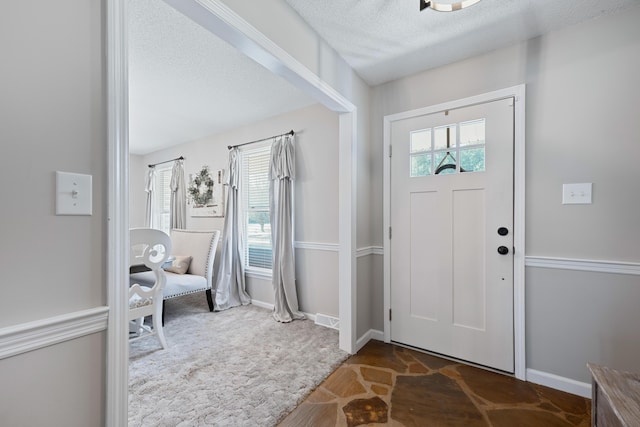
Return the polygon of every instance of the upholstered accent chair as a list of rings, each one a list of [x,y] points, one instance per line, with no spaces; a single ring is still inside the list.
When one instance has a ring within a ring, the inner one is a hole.
[[[133,327],[129,330],[133,332],[129,339],[134,340],[147,335],[156,335],[163,349],[167,348],[161,320],[162,316],[162,309],[163,293],[166,283],[166,274],[162,268],[169,257],[171,250],[171,241],[168,235],[160,230],[141,228],[130,229],[130,265],[143,265],[150,270],[149,274],[154,282],[144,284],[130,283],[129,292],[129,314],[128,318]],[[152,315],[153,329],[144,323],[144,317]]]
[[[173,260],[170,266],[165,265],[166,283],[163,293],[163,300],[197,292],[205,292],[210,311],[214,310],[213,299],[211,294],[214,278],[214,262],[220,234],[220,230],[211,230],[207,231],[175,229],[170,232],[172,248],[170,260]],[[153,272],[147,271],[131,274],[131,283],[152,283],[154,279]]]

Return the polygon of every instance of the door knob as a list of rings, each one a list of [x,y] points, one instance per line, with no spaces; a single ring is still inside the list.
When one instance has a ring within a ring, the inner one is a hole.
[[[497,250],[499,254],[504,255],[508,254],[509,253],[509,249],[505,246],[499,246]]]
[[[505,227],[500,227],[499,229],[498,227],[497,233],[501,236],[506,236],[509,232],[509,230]]]

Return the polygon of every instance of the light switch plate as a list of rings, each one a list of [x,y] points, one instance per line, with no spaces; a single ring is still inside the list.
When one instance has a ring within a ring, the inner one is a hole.
[[[563,191],[562,204],[592,204],[592,183],[575,183],[573,184],[563,184]]]
[[[92,176],[84,174],[72,173],[56,171],[56,215],[92,215]]]

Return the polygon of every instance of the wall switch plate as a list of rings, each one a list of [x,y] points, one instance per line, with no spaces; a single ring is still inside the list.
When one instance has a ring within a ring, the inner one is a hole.
[[[64,172],[56,171],[56,215],[92,215],[92,176],[90,175]]]
[[[573,184],[563,184],[563,191],[562,204],[592,204],[592,183],[575,183]]]

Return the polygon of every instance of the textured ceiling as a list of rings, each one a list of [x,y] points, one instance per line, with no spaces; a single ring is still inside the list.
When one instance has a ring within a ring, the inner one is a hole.
[[[173,145],[195,140],[313,104],[313,100],[280,78],[272,74],[178,12],[161,0],[129,0],[130,25],[129,43],[130,55],[130,149],[132,153],[144,154]],[[628,7],[640,4],[640,0],[483,0],[467,9],[454,12],[419,11],[419,0],[284,0],[371,85],[378,84],[486,52]]]
[[[640,0],[483,0],[469,8],[453,12],[439,12],[429,9],[419,12],[419,0],[285,0],[316,32],[341,54],[346,61],[370,85],[378,84],[493,50],[567,26],[627,7],[640,4]]]
[[[313,104],[314,100],[242,54],[160,0],[130,0],[129,5],[129,85],[130,153],[144,154],[174,145],[195,140]]]

